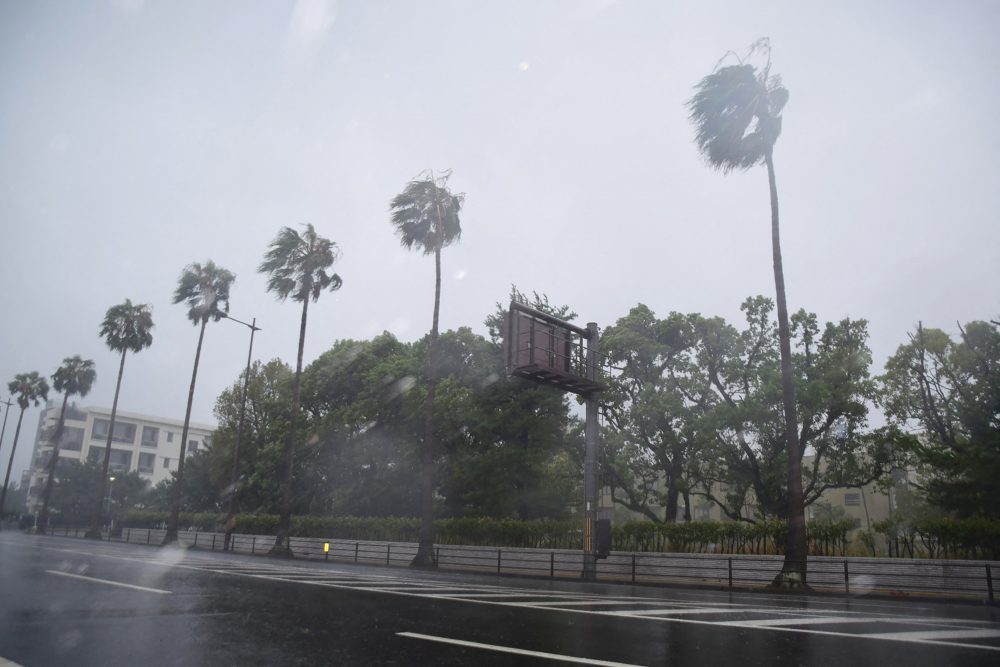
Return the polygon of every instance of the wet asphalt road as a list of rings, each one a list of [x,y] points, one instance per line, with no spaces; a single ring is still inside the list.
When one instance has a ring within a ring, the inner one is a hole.
[[[611,664],[646,665],[1000,665],[1000,607],[858,598],[816,598],[542,581],[330,563],[303,562],[36,536],[0,533],[0,657],[25,666],[46,665],[496,665]]]

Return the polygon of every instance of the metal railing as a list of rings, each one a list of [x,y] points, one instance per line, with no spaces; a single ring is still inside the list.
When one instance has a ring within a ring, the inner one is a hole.
[[[1000,568],[999,561],[960,561],[946,560],[815,556],[807,561],[809,585],[818,592],[852,595],[878,594],[899,597],[935,596],[981,600],[995,603],[994,573]],[[612,552],[607,559],[597,561],[597,581],[635,584],[705,586],[730,590],[765,589],[781,570],[785,559],[779,556]],[[434,548],[438,569],[548,578],[579,579],[584,565],[580,550],[563,550],[441,545]],[[376,565],[407,566],[417,552],[417,543],[292,537],[288,543],[296,558]],[[231,550],[234,554],[267,555],[274,543],[274,535],[232,534]],[[104,539],[133,544],[160,545],[166,533],[164,529],[125,528]],[[179,540],[183,545],[214,551],[223,551],[224,532],[180,531]],[[50,534],[83,538],[86,528],[54,527]]]

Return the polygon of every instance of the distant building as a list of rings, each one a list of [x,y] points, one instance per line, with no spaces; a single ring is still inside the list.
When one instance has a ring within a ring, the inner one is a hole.
[[[128,471],[137,472],[154,485],[170,476],[178,467],[183,421],[119,411],[116,415],[109,465],[111,471]],[[102,463],[110,425],[110,409],[101,407],[80,407],[67,405],[60,455],[60,459]],[[46,467],[50,459],[61,406],[61,400],[49,400],[40,416],[30,468],[25,474],[29,481],[26,508],[30,514],[40,508],[46,477]],[[192,422],[189,426],[187,454],[192,454],[208,444],[215,427]]]

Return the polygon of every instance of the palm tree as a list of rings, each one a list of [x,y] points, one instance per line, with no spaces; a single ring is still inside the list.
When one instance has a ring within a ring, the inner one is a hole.
[[[96,373],[93,360],[84,360],[79,355],[64,359],[63,363],[52,376],[53,388],[64,395],[62,403],[59,419],[53,440],[53,448],[47,467],[48,473],[44,490],[42,507],[37,526],[37,533],[44,534],[48,526],[49,514],[48,507],[64,429],[65,414],[69,396],[78,395],[82,398],[87,395],[96,379]]]
[[[756,53],[766,54],[766,63],[760,70],[737,57],[737,64],[720,67],[699,82],[695,94],[687,104],[691,120],[697,128],[696,143],[710,165],[726,174],[736,169],[747,170],[762,163],[766,166],[770,193],[771,219],[771,235],[781,363],[784,424],[788,455],[788,516],[789,528],[782,571],[774,581],[776,586],[797,588],[805,585],[807,568],[806,534],[801,474],[801,453],[797,430],[796,402],[791,357],[789,324],[784,282],[779,229],[779,212],[772,150],[781,131],[781,113],[790,95],[778,75],[770,75],[770,46],[766,37],[752,45],[747,58]]]
[[[418,248],[425,254],[435,254],[435,285],[433,315],[428,351],[424,435],[421,450],[421,521],[418,551],[410,565],[427,567],[436,565],[433,550],[433,491],[435,451],[433,414],[437,381],[437,352],[441,283],[441,250],[461,238],[459,213],[464,200],[464,194],[453,195],[446,187],[450,171],[437,180],[431,170],[409,182],[401,193],[394,197],[390,205],[391,219],[402,246],[408,249]]]
[[[19,374],[8,385],[8,390],[17,397],[17,403],[20,408],[20,412],[7,468],[2,493],[0,497],[0,517],[3,517],[3,510],[7,493],[9,480],[24,413],[30,404],[37,406],[47,398],[49,388],[45,378],[40,376],[37,372],[33,371],[29,373]]]
[[[291,558],[288,539],[292,501],[292,480],[296,431],[299,410],[302,364],[309,300],[316,301],[324,290],[335,291],[343,285],[339,274],[327,272],[340,255],[337,243],[318,235],[312,225],[308,223],[301,234],[289,227],[283,227],[272,242],[258,271],[269,275],[267,289],[281,301],[291,298],[302,303],[302,309],[289,429],[287,433],[285,448],[285,467],[281,484],[281,508],[275,544],[270,553]]]
[[[200,325],[199,334],[181,438],[178,466],[171,491],[171,511],[163,544],[176,543],[182,492],[183,475],[193,398],[205,329],[208,321],[218,321],[226,316],[229,310],[229,289],[236,278],[234,274],[209,260],[205,264],[191,263],[181,274],[173,299],[174,304],[185,302],[188,307],[188,318],[196,325]]]
[[[109,308],[99,330],[107,346],[113,351],[122,353],[110,418],[104,455],[102,473],[95,499],[90,525],[85,537],[101,540],[101,519],[109,470],[111,446],[114,430],[118,403],[127,351],[137,353],[151,345],[153,339],[150,332],[153,326],[150,307],[145,304],[134,304],[128,298],[122,303]]]

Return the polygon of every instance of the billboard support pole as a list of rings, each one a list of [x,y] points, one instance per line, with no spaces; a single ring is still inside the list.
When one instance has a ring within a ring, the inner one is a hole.
[[[587,393],[586,400],[584,494],[585,510],[583,541],[583,564],[582,579],[590,581],[596,580],[596,554],[595,533],[597,514],[597,481],[598,415],[597,392]],[[588,341],[586,365],[586,379],[596,382],[597,378],[598,352],[598,328],[596,323],[587,323],[587,337]]]

